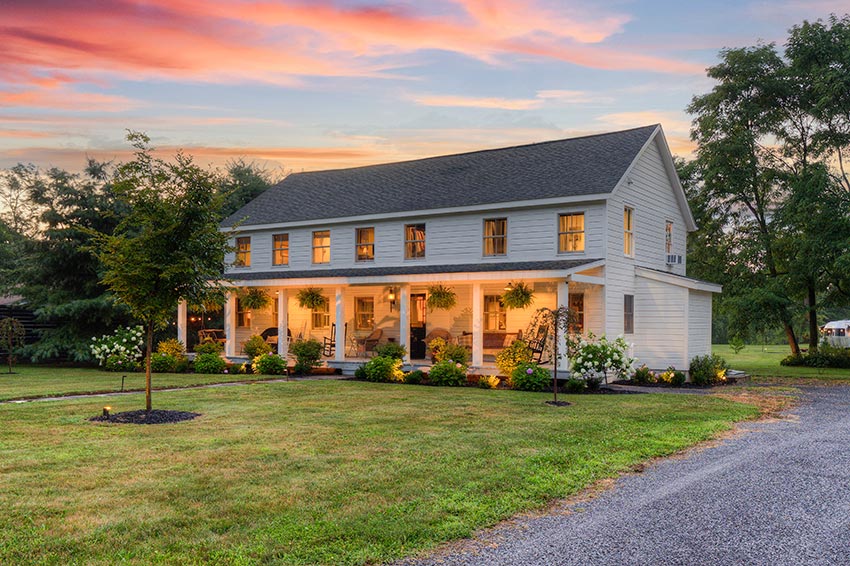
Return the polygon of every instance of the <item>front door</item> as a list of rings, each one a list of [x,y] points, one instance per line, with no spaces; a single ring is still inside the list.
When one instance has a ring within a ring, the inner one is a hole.
[[[424,341],[426,334],[426,294],[411,294],[410,299],[410,359],[426,359],[426,345]]]

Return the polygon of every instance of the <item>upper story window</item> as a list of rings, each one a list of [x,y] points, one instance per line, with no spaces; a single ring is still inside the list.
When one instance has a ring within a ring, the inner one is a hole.
[[[288,265],[289,255],[289,238],[288,234],[275,234],[273,237],[272,262],[273,265]]]
[[[375,238],[374,227],[368,227],[366,228],[357,228],[355,236],[356,242],[355,246],[356,260],[359,261],[373,261],[375,257]]]
[[[630,257],[634,257],[634,209],[627,206],[624,209],[623,221],[624,237],[624,254]]]
[[[634,334],[634,296],[626,294],[624,297],[624,334]]]
[[[355,330],[372,330],[374,326],[374,297],[355,297]]]
[[[501,256],[506,255],[507,247],[507,218],[499,218],[495,219],[484,219],[483,252],[484,256]]]
[[[501,301],[501,297],[497,295],[484,295],[484,330],[506,330],[506,311]]]
[[[673,222],[667,220],[665,228],[665,251],[667,255],[673,254]]]
[[[312,238],[312,263],[317,264],[330,263],[330,230],[324,230],[322,231],[314,231]]]
[[[578,213],[563,214],[559,215],[559,252],[583,252],[585,249],[585,223],[584,212]]]
[[[405,225],[405,259],[425,258],[426,234],[426,225],[422,223],[420,224],[411,224]]]
[[[237,267],[250,267],[251,263],[251,237],[236,237],[236,255],[234,265]]]

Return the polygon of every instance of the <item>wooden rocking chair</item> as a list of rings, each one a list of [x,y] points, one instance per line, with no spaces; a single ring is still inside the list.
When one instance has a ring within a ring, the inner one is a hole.
[[[542,325],[537,328],[536,336],[528,341],[528,346],[532,352],[532,360],[539,364],[548,362],[548,359],[543,361],[543,357],[546,349],[548,334],[548,328]]]
[[[334,356],[336,344],[336,324],[332,322],[331,329],[331,337],[323,337],[323,349],[322,354],[326,357]],[[344,326],[344,331],[347,335],[347,322]]]

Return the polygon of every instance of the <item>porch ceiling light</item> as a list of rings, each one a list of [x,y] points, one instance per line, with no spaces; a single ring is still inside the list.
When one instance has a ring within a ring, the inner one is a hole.
[[[504,288],[505,291],[510,291],[513,289],[513,285],[512,282],[509,282]]]

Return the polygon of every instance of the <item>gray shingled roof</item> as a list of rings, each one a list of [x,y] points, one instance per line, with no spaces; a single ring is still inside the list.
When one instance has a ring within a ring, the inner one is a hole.
[[[222,222],[223,227],[231,226],[242,220],[244,226],[348,217],[366,214],[403,212],[516,201],[610,193],[657,126],[653,125],[629,130],[512,147],[355,168],[291,174]]]
[[[559,270],[568,270],[600,261],[599,259],[578,259],[574,260],[560,260],[525,262],[464,264],[440,265],[409,265],[399,266],[301,270],[297,271],[282,270],[263,272],[251,272],[241,273],[230,271],[225,276],[235,281],[245,281],[275,279],[317,278],[328,277],[356,277],[424,274],[432,274],[436,275],[448,273],[473,272],[530,271]]]

